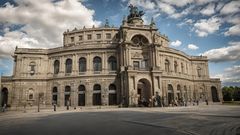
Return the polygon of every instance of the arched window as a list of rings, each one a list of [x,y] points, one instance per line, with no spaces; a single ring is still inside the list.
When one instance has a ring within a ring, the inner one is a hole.
[[[52,94],[52,102],[53,104],[57,104],[58,95],[58,91],[57,87],[53,87]]]
[[[71,73],[72,71],[72,59],[67,59],[66,62],[66,73]]]
[[[199,67],[197,67],[197,76],[200,77],[201,77],[201,68]]]
[[[170,71],[170,64],[168,60],[166,58],[165,63],[165,71],[168,72]]]
[[[71,87],[70,86],[66,86],[65,89],[65,94],[64,92],[65,96],[65,106],[69,105],[70,107],[71,103],[70,96],[71,91]]]
[[[177,61],[174,61],[174,70],[176,74],[177,72],[178,65]]]
[[[109,87],[109,105],[116,105],[117,103],[117,99],[116,86],[115,84],[110,84]]]
[[[102,69],[102,61],[100,57],[94,57],[93,62],[94,71],[101,71]]]
[[[115,57],[114,56],[110,56],[112,57],[109,57],[108,62],[109,66],[109,70],[113,71],[117,70],[117,62]]]
[[[78,90],[79,94],[78,95],[78,106],[85,106],[85,86],[83,85],[79,85]]]
[[[96,91],[100,91],[101,90],[101,86],[99,84],[95,84],[93,90]]]
[[[36,64],[35,62],[30,62],[29,67],[30,65],[30,75],[34,75],[35,74],[35,70]]]
[[[54,74],[58,74],[59,72],[60,63],[59,60],[55,60],[54,63]]]
[[[34,96],[34,92],[32,88],[31,87],[28,91],[28,98],[29,100],[33,100]]]
[[[134,45],[139,46],[145,45],[149,44],[149,42],[147,38],[141,35],[135,35],[131,40]]]
[[[86,72],[86,58],[82,57],[79,59],[79,72]]]
[[[184,73],[184,66],[182,62],[181,65],[181,72]]]
[[[93,105],[101,105],[101,86],[99,84],[95,84],[93,88]]]
[[[181,87],[178,83],[177,88],[177,96],[179,100],[181,97]]]

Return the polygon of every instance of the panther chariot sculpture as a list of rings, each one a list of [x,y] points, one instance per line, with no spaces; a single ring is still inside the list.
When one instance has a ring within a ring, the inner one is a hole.
[[[132,19],[133,18],[141,18],[145,13],[142,11],[138,11],[138,7],[134,6],[131,4],[129,6],[130,10],[130,14],[128,16],[128,20]]]

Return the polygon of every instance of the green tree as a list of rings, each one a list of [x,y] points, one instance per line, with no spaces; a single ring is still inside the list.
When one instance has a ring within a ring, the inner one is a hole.
[[[224,101],[232,101],[232,92],[231,88],[225,86],[225,87],[222,88],[223,98]]]
[[[232,96],[235,102],[236,101],[240,101],[240,88],[236,86],[234,89],[233,96]]]

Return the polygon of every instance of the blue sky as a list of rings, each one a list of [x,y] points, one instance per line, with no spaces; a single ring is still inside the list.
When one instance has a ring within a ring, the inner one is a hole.
[[[110,24],[116,27],[120,27],[123,16],[128,16],[128,5],[132,4],[138,7],[146,13],[143,17],[145,24],[148,24],[153,16],[160,33],[167,35],[170,40],[170,47],[180,50],[190,55],[207,55],[210,61],[209,68],[211,77],[219,77],[226,84],[240,85],[240,0],[152,0],[67,0],[41,0],[37,1],[27,0],[0,0],[0,72],[4,75],[11,75],[13,64],[11,56],[16,46],[20,47],[43,48],[49,48],[62,46],[62,33],[68,29],[87,27],[94,25],[98,27],[104,24],[105,19],[109,19]]]

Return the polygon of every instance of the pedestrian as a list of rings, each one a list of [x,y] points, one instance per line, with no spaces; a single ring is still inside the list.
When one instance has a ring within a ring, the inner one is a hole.
[[[2,108],[2,112],[5,112],[7,104],[6,106],[6,104],[5,102]]]
[[[158,93],[157,91],[156,93],[156,98],[157,106],[159,107],[163,106],[161,104],[161,98],[159,94]]]
[[[56,111],[56,101],[53,101],[54,111]]]
[[[70,101],[68,99],[67,102],[67,110],[69,110]]]

